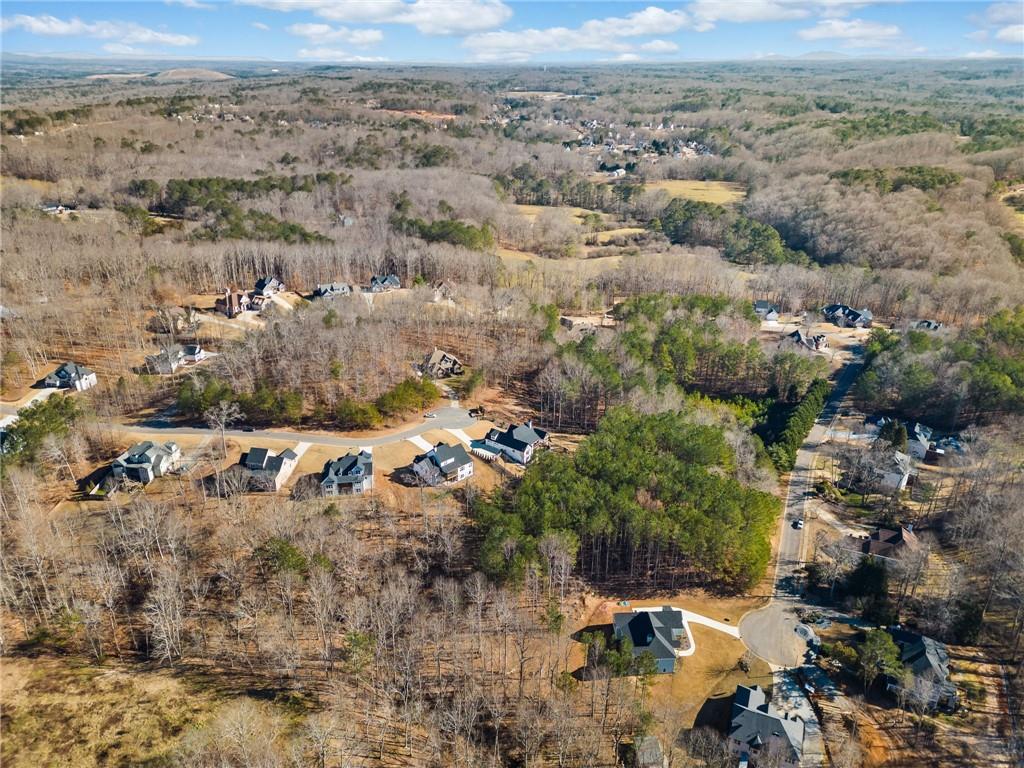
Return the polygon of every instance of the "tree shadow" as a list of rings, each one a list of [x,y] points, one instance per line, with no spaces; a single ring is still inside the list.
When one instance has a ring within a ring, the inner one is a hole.
[[[723,693],[711,697],[705,700],[697,714],[693,725],[694,729],[703,727],[712,728],[721,732],[726,732],[730,718],[734,695],[730,693]]]

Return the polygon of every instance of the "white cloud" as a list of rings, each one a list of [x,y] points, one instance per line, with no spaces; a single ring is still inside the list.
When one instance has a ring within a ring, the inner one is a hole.
[[[270,31],[270,26],[261,22],[255,21],[250,24],[254,28],[263,31]]]
[[[741,23],[797,20],[816,16],[826,18],[841,18],[858,9],[882,2],[896,2],[900,0],[695,0],[686,8],[694,18],[696,31],[707,31],[713,29],[717,22]]]
[[[995,26],[1018,23],[1024,20],[1024,7],[1017,3],[994,3],[986,9],[983,17],[984,21],[989,24]]]
[[[379,43],[383,38],[383,34],[380,30],[372,29],[351,29],[344,27],[334,28],[329,25],[320,23],[312,23],[308,24],[295,24],[287,27],[287,31],[293,35],[304,37],[313,45],[320,46],[330,43],[343,42],[358,46],[365,46]]]
[[[679,46],[674,42],[666,40],[656,39],[643,44],[639,46],[640,50],[651,53],[658,54],[665,54],[675,52],[679,50]]]
[[[1001,42],[1016,44],[1024,44],[1024,24],[1017,24],[1001,28],[995,35],[995,39]]]
[[[354,55],[342,50],[324,47],[317,47],[315,48],[302,48],[297,52],[298,58],[319,61],[344,62],[377,62],[388,61],[383,57],[373,57]]]
[[[827,40],[839,40],[844,47],[859,48],[879,48],[899,42],[903,37],[902,29],[895,25],[888,25],[860,19],[843,20],[839,19],[826,19],[818,22],[815,26],[797,31],[800,38],[808,41]]]
[[[569,51],[590,50],[621,54],[629,53],[633,46],[623,41],[623,38],[668,34],[692,25],[690,17],[681,10],[669,11],[652,6],[620,18],[592,19],[575,28],[557,27],[481,33],[469,36],[462,44],[472,50],[476,58],[483,61],[505,60],[522,62],[537,54],[549,54]]]
[[[147,55],[148,51],[121,43],[109,43],[103,45],[102,48],[105,52],[115,55],[122,56],[140,56]]]
[[[235,0],[238,2],[284,12],[304,10],[331,21],[354,23],[402,24],[416,27],[420,32],[430,35],[464,34],[494,28],[511,18],[512,10],[500,0],[462,0],[458,3],[445,0],[343,0]]]
[[[140,44],[157,44],[177,46],[187,46],[196,45],[199,41],[197,37],[154,30],[132,22],[120,21],[106,21],[86,22],[76,17],[66,21],[50,15],[33,16],[20,14],[3,20],[0,26],[3,30],[14,29],[22,29],[31,34],[45,36],[71,36],[110,40],[114,40],[125,45]]]
[[[200,2],[200,0],[165,0],[165,3],[170,4],[178,4],[193,9],[212,10],[216,7],[211,4]]]
[[[640,61],[641,57],[634,53],[622,53],[610,61],[619,62],[633,62]]]
[[[1000,52],[990,49],[979,51],[972,51],[964,54],[964,58],[973,59],[984,59],[997,58],[1001,56]]]
[[[971,40],[979,42],[987,40],[989,34],[987,30],[981,29],[966,34],[965,37]]]

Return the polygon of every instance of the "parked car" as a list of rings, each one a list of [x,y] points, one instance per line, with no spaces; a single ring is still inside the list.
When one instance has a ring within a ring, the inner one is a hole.
[[[437,413],[435,412],[429,412],[431,413],[426,413],[424,417],[428,419],[433,419],[437,417]]]
[[[245,425],[241,426],[241,431],[246,432],[255,432],[256,430],[255,426],[249,425]]]
[[[798,530],[799,530],[803,529],[804,525],[804,521],[802,518],[794,521],[793,527]]]

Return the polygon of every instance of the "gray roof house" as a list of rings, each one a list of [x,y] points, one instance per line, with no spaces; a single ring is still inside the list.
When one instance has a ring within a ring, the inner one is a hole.
[[[371,454],[366,451],[360,451],[356,453],[350,453],[325,464],[320,485],[322,494],[326,496],[335,496],[349,493],[354,494],[360,494],[372,489],[373,483],[373,467]]]
[[[432,378],[437,379],[446,378],[463,374],[464,368],[460,361],[453,355],[445,351],[435,348],[433,352],[426,358],[423,364],[423,371]]]
[[[730,750],[742,760],[746,758],[751,765],[756,765],[759,755],[773,755],[772,764],[788,768],[798,768],[802,756],[805,731],[804,721],[779,713],[768,701],[763,690],[757,685],[749,687],[740,685],[736,689],[728,734]]]
[[[55,371],[45,377],[43,381],[45,387],[67,389],[73,389],[77,391],[83,391],[97,385],[97,377],[95,372],[76,362],[64,362]]]
[[[668,768],[668,759],[658,738],[650,735],[636,737],[633,743],[631,753],[631,762],[632,768]]]
[[[158,374],[172,374],[185,362],[185,353],[183,347],[179,345],[171,345],[161,349],[160,352],[151,355],[147,355],[145,359],[147,368],[153,373]]]
[[[787,338],[799,346],[815,351],[822,351],[829,348],[829,344],[827,338],[824,334],[806,334],[802,330],[798,329],[787,335]]]
[[[261,278],[256,282],[255,287],[254,294],[268,298],[274,294],[285,290],[285,284],[277,278],[272,276],[266,276]]]
[[[531,420],[522,425],[510,425],[506,430],[492,429],[486,435],[484,441],[485,446],[501,453],[511,460],[524,465],[531,460],[536,446],[547,440],[547,432],[534,427]]]
[[[872,326],[873,316],[871,311],[867,309],[858,310],[842,304],[832,304],[823,308],[823,314],[829,321],[840,327],[864,328]]]
[[[339,296],[347,296],[352,294],[352,288],[348,283],[334,282],[324,284],[318,284],[314,292],[314,297],[329,299]]]
[[[878,487],[883,491],[895,494],[904,490],[907,486],[911,476],[912,466],[911,457],[907,454],[894,449],[883,465],[876,469],[874,478]]]
[[[896,694],[902,689],[909,700],[917,702],[929,710],[955,711],[958,705],[958,694],[955,686],[950,679],[949,657],[946,645],[932,638],[900,629],[891,629],[890,633],[901,652],[901,660],[908,675],[907,681],[887,680],[887,691]]]
[[[385,276],[372,276],[370,283],[369,288],[372,293],[377,293],[386,292],[397,289],[401,287],[400,279],[395,274],[390,274]]]
[[[760,319],[768,321],[777,321],[779,317],[779,307],[766,300],[755,300],[753,304],[755,313]]]
[[[450,445],[440,442],[429,451],[414,458],[411,467],[416,476],[426,485],[437,486],[444,484],[459,482],[473,475],[474,467],[472,460],[461,443]]]
[[[657,610],[636,610],[632,612],[621,612],[613,615],[613,628],[616,639],[629,638],[632,644],[632,651],[634,658],[648,652],[654,657],[658,672],[668,674],[674,672],[676,658],[683,634],[683,625],[682,612],[669,606],[664,606]]]
[[[270,490],[277,491],[290,476],[298,460],[298,455],[290,449],[286,449],[279,454],[275,455],[265,448],[254,448],[242,454],[239,463],[249,476],[253,487],[257,490]]]
[[[134,445],[114,460],[111,468],[115,479],[126,478],[143,484],[147,484],[175,469],[180,464],[181,454],[179,446],[173,442],[158,444],[151,441],[144,441]]]

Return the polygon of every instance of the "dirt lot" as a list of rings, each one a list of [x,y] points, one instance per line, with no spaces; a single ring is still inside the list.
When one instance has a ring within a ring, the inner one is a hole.
[[[3,765],[8,768],[55,766],[143,765],[170,753],[191,724],[202,721],[219,706],[215,696],[185,682],[181,677],[162,671],[124,670],[112,664],[104,667],[78,666],[68,660],[5,658],[0,671],[4,702],[0,748]]]

